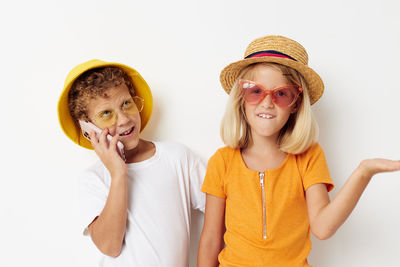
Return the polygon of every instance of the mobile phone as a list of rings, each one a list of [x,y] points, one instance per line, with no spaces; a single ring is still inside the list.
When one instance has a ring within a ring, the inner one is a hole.
[[[93,123],[80,120],[79,119],[79,123],[84,137],[88,139],[90,142],[90,134],[93,130],[96,134],[96,136],[98,139],[102,130],[93,124]],[[117,144],[117,150],[119,154],[124,161],[126,161],[124,150],[124,144],[123,146],[122,142],[118,141]],[[107,140],[110,142],[112,138],[113,137],[109,134],[107,134]]]

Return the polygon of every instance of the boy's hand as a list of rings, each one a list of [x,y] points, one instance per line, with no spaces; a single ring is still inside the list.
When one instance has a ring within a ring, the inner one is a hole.
[[[400,160],[392,160],[377,158],[375,159],[368,159],[364,160],[360,163],[359,167],[363,172],[363,173],[369,177],[371,177],[376,174],[382,172],[389,172],[396,171],[400,170]]]
[[[109,171],[112,177],[125,176],[127,172],[127,168],[125,162],[120,156],[117,150],[118,135],[113,136],[109,143],[107,139],[108,130],[106,127],[101,133],[98,140],[94,131],[90,133],[90,137],[91,143],[96,153]]]

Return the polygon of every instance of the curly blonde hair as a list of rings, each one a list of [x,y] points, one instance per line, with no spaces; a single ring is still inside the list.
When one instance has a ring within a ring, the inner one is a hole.
[[[89,70],[80,75],[74,82],[69,91],[68,102],[70,113],[75,122],[81,119],[84,120],[89,120],[87,108],[89,101],[97,97],[106,97],[108,88],[116,87],[124,83],[128,88],[131,95],[135,95],[134,87],[131,78],[121,68],[115,67],[103,67]]]

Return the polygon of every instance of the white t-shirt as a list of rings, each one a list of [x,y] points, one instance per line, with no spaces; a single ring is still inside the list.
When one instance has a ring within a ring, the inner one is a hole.
[[[200,191],[205,173],[205,162],[183,145],[176,143],[154,142],[156,149],[155,154],[150,158],[141,162],[127,164],[128,206],[127,224],[123,247],[120,255],[115,258],[104,255],[99,266],[104,267],[116,266],[149,267],[187,267],[189,255],[191,208],[198,209],[204,212],[205,206],[205,194]],[[102,211],[106,202],[109,191],[111,180],[109,172],[100,161],[83,173],[79,180],[79,194],[84,234],[88,235],[88,226]]]

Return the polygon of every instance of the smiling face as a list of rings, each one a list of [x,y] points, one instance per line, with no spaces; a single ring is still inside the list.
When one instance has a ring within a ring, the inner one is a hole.
[[[268,94],[262,101],[257,104],[250,104],[245,101],[244,106],[247,121],[251,129],[251,133],[253,140],[259,138],[271,138],[277,142],[280,131],[285,125],[291,114],[296,111],[296,104],[289,107],[283,108],[280,107],[273,102],[270,94]],[[251,80],[261,85],[265,88],[269,90],[289,85],[291,85],[279,69],[267,65],[263,65],[257,65],[254,70],[254,75]]]
[[[91,122],[101,129],[108,128],[111,136],[119,135],[119,140],[125,145],[125,150],[129,150],[135,148],[139,141],[139,135],[141,124],[141,120],[139,112],[127,86],[124,83],[118,86],[110,87],[105,93],[103,98],[99,96],[90,100],[88,106],[87,105],[88,116]]]

